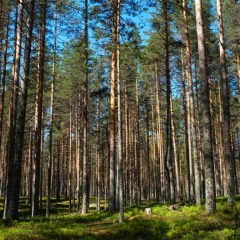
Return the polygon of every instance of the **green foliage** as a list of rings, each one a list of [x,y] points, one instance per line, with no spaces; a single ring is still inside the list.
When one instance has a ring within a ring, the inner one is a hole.
[[[124,239],[124,237],[128,239],[163,239],[165,235],[168,230],[168,228],[167,224],[163,221],[159,219],[150,219],[136,218],[129,222],[124,222],[120,227],[117,233],[119,239]]]
[[[119,212],[110,213],[107,211],[99,211],[91,210],[89,214],[85,215],[81,215],[77,213],[68,215],[68,203],[65,199],[58,202],[53,198],[52,214],[50,220],[43,217],[25,218],[24,213],[29,206],[25,202],[22,198],[20,207],[21,211],[19,221],[7,222],[0,222],[0,240],[32,240],[39,239],[43,240],[52,239],[66,240],[73,239],[101,240],[128,239],[185,239],[189,240],[194,239],[239,239],[240,233],[240,203],[231,208],[227,204],[227,198],[223,197],[217,199],[217,212],[210,215],[206,214],[204,208],[204,202],[201,206],[187,205],[181,206],[178,211],[168,210],[168,205],[154,203],[148,204],[144,204],[139,207],[133,206],[125,208],[125,221],[118,224]],[[148,215],[143,214],[146,207],[152,208],[152,214]],[[0,201],[2,206],[3,199]]]

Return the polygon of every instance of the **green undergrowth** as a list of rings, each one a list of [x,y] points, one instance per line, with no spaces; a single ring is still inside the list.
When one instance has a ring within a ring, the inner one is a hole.
[[[62,200],[58,202],[53,199],[50,218],[40,217],[30,218],[29,206],[25,199],[21,199],[20,206],[19,220],[11,222],[0,221],[0,240],[34,240],[38,239],[45,240],[74,240],[78,239],[95,240],[112,240],[116,239],[120,240],[131,239],[135,240],[146,239],[152,240],[163,239],[184,239],[188,240],[207,239],[240,239],[240,195],[237,199],[237,205],[232,207],[227,206],[227,199],[223,197],[217,199],[217,212],[209,215],[205,213],[204,203],[198,206],[184,204],[179,210],[168,210],[168,204],[158,204],[154,202],[138,206],[125,207],[125,220],[121,223],[118,222],[119,216],[118,212],[110,213],[107,211],[102,210],[98,212],[92,206],[88,214],[84,215],[78,213],[68,214],[68,201]],[[144,209],[149,206],[152,210],[152,214],[144,215]],[[2,214],[2,198],[1,200],[1,216]],[[94,198],[90,200],[94,203]]]

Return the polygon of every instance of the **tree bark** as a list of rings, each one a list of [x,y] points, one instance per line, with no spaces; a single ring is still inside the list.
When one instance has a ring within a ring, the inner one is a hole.
[[[109,210],[110,212],[115,210],[116,208],[116,201],[115,197],[116,193],[115,188],[115,146],[116,131],[115,128],[116,102],[116,91],[117,81],[116,77],[117,61],[117,53],[118,31],[118,13],[119,15],[118,8],[119,0],[114,0],[113,3],[113,20],[112,41],[112,50],[111,71],[111,87],[110,108],[110,128],[109,132],[110,148],[109,164],[110,169],[109,176]]]
[[[221,84],[221,88],[222,100],[223,108],[222,106],[223,116],[223,133],[224,149],[224,153],[226,169],[227,192],[228,196],[228,205],[234,205],[236,200],[235,199],[235,190],[234,167],[234,160],[232,154],[231,132],[230,121],[231,123],[230,112],[230,106],[229,87],[227,74],[226,57],[225,51],[224,32],[223,23],[222,8],[222,4],[221,0],[217,0],[218,25],[219,31],[219,36],[220,44],[219,42],[220,54],[220,62]]]
[[[56,187],[56,199],[59,200],[60,200],[61,194],[61,183],[60,179],[61,175],[60,170],[60,163],[61,147],[61,142],[59,142],[61,141],[57,142],[57,172]]]
[[[145,132],[145,155],[146,173],[146,183],[147,181],[146,187],[147,199],[150,204],[151,196],[151,175],[150,177],[151,172],[150,155],[149,133],[150,129],[149,124],[149,102],[148,104],[149,99],[145,99],[145,108],[146,112],[145,113],[145,125],[146,123]]]
[[[81,187],[81,183],[80,179],[81,173],[81,160],[80,162],[81,156],[81,140],[80,135],[81,137],[80,122],[80,113],[81,105],[80,101],[81,97],[80,91],[78,94],[77,101],[75,122],[76,128],[76,188],[75,193],[77,197],[77,211],[80,212],[80,205]]]
[[[97,135],[96,152],[96,183],[97,187],[96,196],[96,210],[99,211],[100,211],[100,201],[101,179],[101,154],[100,143],[101,139],[100,128],[100,113],[101,109],[100,104],[100,100],[98,96],[97,105]]]
[[[236,47],[236,57],[237,67],[237,71],[238,87],[238,102],[240,106],[240,52],[239,45],[237,42]]]
[[[140,149],[139,145],[140,131],[139,120],[140,122],[139,103],[139,93],[138,78],[136,78],[136,132],[135,149],[135,156],[136,174],[136,202],[137,206],[140,206],[141,204],[141,192],[140,175]]]
[[[124,218],[124,202],[123,175],[123,159],[122,138],[122,120],[121,113],[122,115],[121,108],[121,91],[120,70],[120,38],[119,40],[120,32],[120,0],[118,0],[117,3],[117,39],[116,64],[116,72],[117,90],[117,94],[118,100],[117,104],[118,108],[118,169],[118,182],[119,210],[119,222],[123,222]]]
[[[199,70],[201,85],[200,89],[201,93],[201,118],[203,133],[203,149],[205,172],[205,194],[206,199],[205,208],[208,213],[212,213],[216,211],[215,183],[214,168],[213,154],[212,143],[212,137],[211,121],[210,110],[209,89],[209,85],[207,75],[206,65],[205,48],[205,40],[202,15],[202,0],[195,0],[196,21],[197,29],[198,50],[199,58]]]
[[[32,216],[39,215],[39,203],[40,189],[41,155],[41,146],[42,124],[42,119],[43,97],[43,86],[44,76],[45,54],[45,41],[46,27],[46,23],[47,3],[41,3],[41,20],[42,18],[41,25],[39,31],[39,46],[38,67],[37,86],[36,101],[35,124],[35,143],[34,164],[35,168],[33,174],[34,174],[33,179],[34,188],[33,186],[32,210]]]
[[[180,178],[179,165],[179,161],[177,151],[176,136],[175,131],[174,120],[173,109],[172,96],[170,96],[170,103],[171,121],[172,136],[173,148],[174,163],[175,171],[175,182],[174,180],[176,191],[175,197],[179,199],[177,200],[180,200]]]
[[[132,166],[130,164],[129,138],[130,132],[129,134],[130,129],[129,122],[129,101],[127,93],[127,81],[125,80],[124,94],[125,98],[125,151],[124,149],[125,155],[125,173],[126,177],[125,186],[125,192],[126,204],[129,204],[130,200],[130,179],[130,167],[128,166]]]
[[[9,136],[7,146],[7,157],[8,161],[7,165],[8,172],[7,187],[7,191],[5,199],[5,203],[4,214],[3,219],[14,220],[18,218],[18,203],[20,191],[21,173],[21,167],[22,163],[21,159],[15,159],[15,140],[16,129],[17,109],[18,97],[19,85],[20,63],[21,54],[22,34],[23,10],[23,0],[20,0],[17,6],[16,17],[16,36],[14,57],[12,89],[10,106],[9,115]],[[18,12],[19,14],[17,18]]]
[[[195,196],[196,204],[199,205],[201,204],[201,197],[200,176],[200,164],[198,159],[197,148],[196,126],[195,119],[195,115],[194,96],[192,74],[191,54],[190,43],[189,29],[188,22],[187,9],[186,0],[183,0],[183,13],[184,17],[185,33],[186,56],[187,72],[188,92],[188,96],[189,100],[188,99],[189,107],[190,133],[192,145],[193,159],[194,164],[195,186]]]
[[[49,218],[50,216],[51,196],[52,171],[53,153],[52,145],[53,143],[53,128],[54,120],[53,116],[54,112],[53,113],[54,101],[54,92],[56,73],[56,56],[57,36],[57,12],[56,14],[56,18],[54,32],[54,41],[53,60],[52,78],[51,89],[50,111],[49,132],[49,152],[47,174],[47,192],[46,211],[46,217]]]
[[[175,196],[174,181],[174,177],[173,170],[174,172],[173,161],[173,146],[171,116],[171,81],[170,77],[169,58],[169,30],[168,9],[168,2],[167,0],[163,0],[163,8],[164,20],[165,42],[165,74],[166,78],[167,110],[167,117],[166,136],[167,138],[166,143],[165,164],[167,175],[167,179],[169,190],[168,195],[168,199],[171,204],[175,204]]]
[[[190,157],[191,149],[190,150],[191,145],[189,143],[189,117],[189,107],[186,106],[190,105],[187,103],[189,102],[187,96],[187,80],[185,74],[185,68],[186,68],[182,49],[181,48],[181,52],[182,72],[182,94],[183,98],[182,102],[183,108],[184,130],[184,167],[185,165],[184,174],[185,174],[183,178],[183,192],[186,197],[186,198],[189,202],[192,197],[191,196],[190,176],[190,165],[191,155]]]
[[[156,143],[157,149],[157,153],[155,157],[156,165],[156,198],[157,202],[160,202],[161,196],[161,182],[162,182],[160,165],[161,163],[163,153],[162,148],[163,148],[162,145],[161,123],[162,119],[161,118],[161,114],[160,97],[159,76],[158,71],[159,71],[157,62],[155,62],[155,76],[156,96],[156,125],[157,141],[157,145]],[[154,141],[154,137],[153,135],[153,139]]]
[[[69,139],[68,158],[69,159],[68,166],[68,185],[69,209],[69,214],[73,213],[72,212],[72,177],[73,165],[72,148],[72,124],[72,118],[73,112],[72,107],[72,103],[70,103],[69,121],[69,131],[68,135]]]
[[[158,74],[158,70],[157,63],[155,63],[156,79],[156,104],[157,124],[157,144],[158,150],[157,169],[157,173],[159,173],[159,175],[157,178],[157,188],[159,192],[159,195],[157,196],[158,202],[166,200],[165,199],[165,194],[166,190],[165,185],[165,169],[164,152],[163,133],[163,120],[161,116],[161,99],[160,86]]]
[[[3,72],[1,78],[1,89],[0,94],[1,98],[0,105],[0,155],[1,153],[2,139],[3,133],[2,128],[3,130],[3,123],[4,111],[5,97],[5,93],[7,70],[7,63],[8,53],[8,49],[9,39],[8,41],[9,35],[9,29],[10,17],[10,13],[8,13],[6,25],[6,32],[4,37],[5,39],[5,43],[3,55],[3,65],[2,63]],[[3,155],[2,157],[2,161],[4,159]]]
[[[33,139],[32,135],[33,129],[32,131],[32,126],[30,123],[29,130],[29,138],[28,155],[28,173],[27,171],[28,178],[27,176],[28,182],[28,188],[27,201],[25,202],[29,203],[30,202],[31,204],[32,192],[32,180],[31,182],[32,178],[32,162],[33,158],[32,160],[33,144]]]
[[[89,188],[88,190],[89,186],[88,179],[89,181],[88,172],[88,165],[89,167],[88,160],[89,162],[88,155],[88,80],[89,82],[88,75],[88,69],[89,55],[88,44],[89,46],[88,40],[89,42],[88,35],[88,0],[85,0],[84,20],[85,28],[84,33],[85,53],[85,75],[84,90],[83,111],[83,120],[84,124],[83,135],[83,187],[82,192],[83,190],[82,203],[82,214],[86,214],[88,212]]]

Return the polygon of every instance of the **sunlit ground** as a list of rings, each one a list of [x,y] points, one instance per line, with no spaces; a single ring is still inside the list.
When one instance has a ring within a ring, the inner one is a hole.
[[[26,240],[34,240],[36,239],[49,240],[99,239],[109,240],[116,239],[147,239],[151,240],[158,239],[217,239],[240,239],[240,196],[238,196],[236,205],[232,208],[227,205],[227,199],[222,197],[217,199],[217,212],[213,214],[209,215],[205,213],[204,203],[200,206],[191,206],[186,204],[176,211],[172,210],[168,210],[168,206],[164,204],[160,205],[152,201],[150,204],[144,203],[139,207],[135,206],[125,207],[125,220],[122,224],[118,222],[119,216],[119,212],[109,213],[106,209],[105,202],[101,200],[101,211],[96,211],[95,199],[91,199],[89,213],[85,215],[76,212],[76,207],[72,206],[73,213],[69,214],[69,202],[64,199],[58,202],[54,199],[52,200],[51,215],[50,219],[45,219],[45,200],[43,203],[42,217],[30,218],[30,205],[26,203],[26,199],[22,198],[20,202],[19,220],[9,223],[1,221],[0,234],[0,240],[15,240],[19,239]],[[152,214],[146,215],[143,210],[149,206],[152,210]],[[2,198],[0,204],[2,214],[3,199]]]

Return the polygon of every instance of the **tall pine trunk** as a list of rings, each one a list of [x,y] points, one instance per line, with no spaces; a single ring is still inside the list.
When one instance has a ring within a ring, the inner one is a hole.
[[[139,93],[138,78],[136,78],[136,85],[135,83],[136,91],[136,122],[135,141],[135,145],[134,150],[135,148],[135,155],[134,153],[135,159],[135,168],[136,176],[135,181],[136,191],[135,196],[135,201],[138,206],[140,206],[141,202],[141,193],[140,174],[140,157],[139,138],[140,133],[139,118],[140,120],[139,111]]]
[[[11,97],[9,115],[9,128],[7,148],[7,161],[8,159],[7,166],[8,173],[7,180],[7,191],[5,199],[4,214],[3,219],[13,220],[18,218],[18,203],[20,190],[21,168],[21,160],[15,161],[14,152],[15,154],[15,139],[16,127],[17,109],[18,97],[19,85],[20,63],[21,52],[22,36],[23,9],[23,0],[20,0],[16,8],[16,34],[15,47],[13,69],[12,90]]]
[[[13,126],[10,139],[11,139],[13,136],[14,140],[10,140],[9,153],[9,164],[14,164],[11,166],[9,165],[9,173],[11,177],[8,180],[7,198],[6,211],[6,219],[18,219],[18,203],[20,191],[21,175],[22,163],[23,145],[24,139],[25,121],[27,101],[28,84],[29,80],[30,66],[31,44],[32,36],[33,21],[34,7],[34,1],[30,1],[28,5],[28,12],[27,27],[25,47],[24,60],[23,74],[21,84],[19,88],[15,93],[19,94],[18,98],[14,96],[16,102],[12,104],[14,104],[12,110],[14,110],[12,117],[16,119],[12,119]],[[15,72],[14,77],[14,85],[15,89],[18,86],[20,65],[19,67],[20,62],[21,42],[21,36],[20,36],[22,29],[21,30],[22,25],[21,25],[23,13],[23,2],[20,2],[20,22],[17,35],[17,44],[20,44],[16,48],[16,52],[15,59],[18,63],[14,65]]]
[[[182,48],[181,51],[182,71],[182,94],[183,98],[182,102],[183,108],[184,130],[184,154],[185,152],[184,160],[184,166],[185,166],[183,182],[184,182],[183,187],[183,192],[186,197],[186,198],[189,202],[191,198],[192,199],[191,195],[190,176],[190,163],[191,157],[190,155],[191,151],[189,141],[189,107],[187,107],[189,100],[188,102],[187,95],[187,82],[185,78],[185,63]]]
[[[202,16],[202,0],[195,0],[196,21],[197,29],[198,50],[199,58],[199,70],[201,99],[201,121],[203,133],[203,153],[204,157],[205,179],[205,196],[206,200],[205,207],[207,212],[211,213],[216,211],[215,182],[214,169],[213,151],[212,146],[212,136],[211,121],[210,110],[209,89],[209,85],[207,75],[206,63],[205,50],[205,43],[204,28]]]
[[[240,52],[239,45],[237,42],[236,47],[236,57],[237,67],[237,71],[238,87],[238,102],[240,106]]]
[[[168,8],[168,1],[164,0],[163,3],[164,22],[165,40],[165,71],[166,83],[167,105],[167,117],[166,136],[167,138],[166,143],[165,164],[167,175],[167,182],[169,190],[168,191],[168,201],[172,204],[176,203],[175,202],[175,194],[174,181],[173,150],[172,126],[171,113],[171,81],[170,77],[169,58],[170,60],[169,51],[169,29]]]
[[[116,71],[117,91],[117,95],[118,103],[117,101],[118,109],[118,168],[117,166],[118,172],[118,186],[119,206],[119,211],[120,213],[119,218],[119,222],[123,222],[124,218],[124,202],[123,175],[123,159],[122,138],[122,120],[121,113],[122,115],[121,108],[121,91],[120,70],[120,38],[119,40],[120,34],[120,0],[118,0],[117,3],[117,50],[116,55],[117,53],[116,60],[117,60],[116,65]]]
[[[7,72],[8,50],[9,40],[10,20],[10,14],[8,11],[7,15],[6,26],[6,31],[4,35],[4,46],[2,50],[2,60],[3,62],[1,68],[2,66],[2,74],[0,74],[1,79],[0,92],[0,149],[1,169],[1,173],[0,180],[1,178],[0,189],[0,196],[2,196],[5,194],[7,181],[7,176],[6,178],[7,173],[6,169],[7,161],[5,154],[4,148],[1,146],[5,146],[3,144],[3,133],[4,117],[5,97],[6,82]]]
[[[68,151],[68,186],[69,204],[69,214],[73,213],[72,212],[72,191],[73,173],[72,175],[73,169],[73,157],[72,146],[73,144],[72,135],[73,129],[72,131],[73,125],[72,121],[73,115],[72,103],[70,103],[69,121],[69,129],[68,136],[69,140]]]
[[[5,41],[5,44],[3,52],[3,58],[2,71],[1,80],[0,101],[0,153],[1,159],[3,162],[4,158],[3,155],[1,155],[2,146],[3,126],[4,108],[5,102],[5,90],[7,71],[7,62],[8,56],[9,34],[10,12],[7,16],[6,27],[6,32],[4,37]]]
[[[175,196],[179,201],[180,199],[180,181],[179,160],[177,152],[176,136],[175,131],[174,120],[173,109],[172,96],[170,96],[170,105],[171,123],[172,134],[173,150],[174,164],[173,164],[175,168],[174,170],[175,180],[174,182],[176,187],[175,186],[176,190]]]
[[[125,148],[124,153],[125,151],[125,165],[124,163],[125,171],[125,190],[125,194],[126,204],[128,205],[130,201],[130,189],[129,185],[130,181],[130,163],[129,144],[129,128],[130,130],[129,121],[129,101],[127,93],[127,82],[125,79],[124,83],[125,83],[124,89],[124,93],[125,107],[124,105],[125,111]]]
[[[234,160],[232,154],[231,132],[230,121],[231,123],[230,114],[230,106],[229,87],[227,74],[226,57],[225,51],[224,32],[223,24],[222,9],[222,0],[217,0],[218,23],[219,33],[219,37],[220,43],[219,41],[220,53],[220,63],[221,85],[222,102],[223,106],[222,108],[223,114],[223,132],[224,150],[224,154],[226,169],[227,190],[228,198],[228,205],[235,205],[235,190],[234,167]]]
[[[192,145],[193,160],[194,164],[195,186],[195,196],[196,204],[201,204],[201,196],[200,177],[200,164],[198,159],[197,148],[196,126],[195,120],[195,116],[194,95],[193,86],[192,73],[191,58],[190,43],[189,28],[188,24],[187,7],[186,0],[183,0],[183,13],[184,17],[185,33],[186,56],[187,73],[188,91],[188,93],[189,113],[190,129],[190,134]]]
[[[97,135],[96,152],[96,187],[97,185],[96,192],[96,210],[99,211],[100,211],[100,201],[101,193],[100,195],[101,189],[101,155],[100,140],[101,142],[100,125],[100,113],[101,109],[100,102],[100,97],[98,97],[97,104]]]
[[[162,177],[160,177],[164,174],[161,171],[161,167],[160,169],[163,153],[163,148],[162,139],[163,141],[162,134],[162,126],[161,121],[162,123],[161,115],[160,96],[159,76],[158,72],[159,72],[157,61],[155,63],[155,76],[156,96],[156,123],[157,145],[156,163],[156,198],[157,202],[160,202],[161,198],[161,191],[162,187],[161,185],[162,181]],[[154,137],[153,135],[153,139],[154,141]]]
[[[54,122],[53,116],[54,96],[54,92],[56,73],[56,53],[57,29],[57,13],[56,16],[55,26],[54,35],[54,41],[53,60],[52,78],[51,89],[50,109],[49,134],[49,154],[48,159],[47,178],[47,192],[46,211],[46,217],[49,218],[50,216],[51,195],[52,172],[53,152],[52,143],[53,145],[53,126]]]
[[[40,188],[41,156],[41,147],[42,125],[42,120],[43,98],[43,86],[44,76],[45,54],[45,41],[46,27],[46,23],[47,3],[45,2],[40,4],[41,8],[41,25],[39,31],[39,46],[38,67],[37,86],[36,101],[35,124],[35,141],[34,143],[35,147],[34,158],[33,186],[32,209],[32,216],[39,215],[39,202],[40,192]]]
[[[113,3],[113,19],[112,40],[112,49],[111,70],[111,86],[110,107],[110,117],[109,142],[110,146],[109,161],[109,210],[110,212],[116,209],[116,203],[115,194],[116,196],[115,183],[116,178],[115,175],[115,148],[116,128],[115,124],[116,108],[116,91],[117,81],[116,77],[117,61],[117,52],[118,30],[118,0],[114,0]]]
[[[89,179],[88,175],[89,170],[88,169],[90,157],[88,159],[88,146],[87,148],[88,140],[88,80],[88,64],[89,58],[88,41],[88,0],[85,0],[85,11],[84,15],[85,27],[84,33],[85,51],[85,76],[84,89],[83,110],[83,120],[84,124],[83,129],[83,183],[82,194],[83,192],[82,199],[82,214],[86,214],[88,212],[89,198]]]

